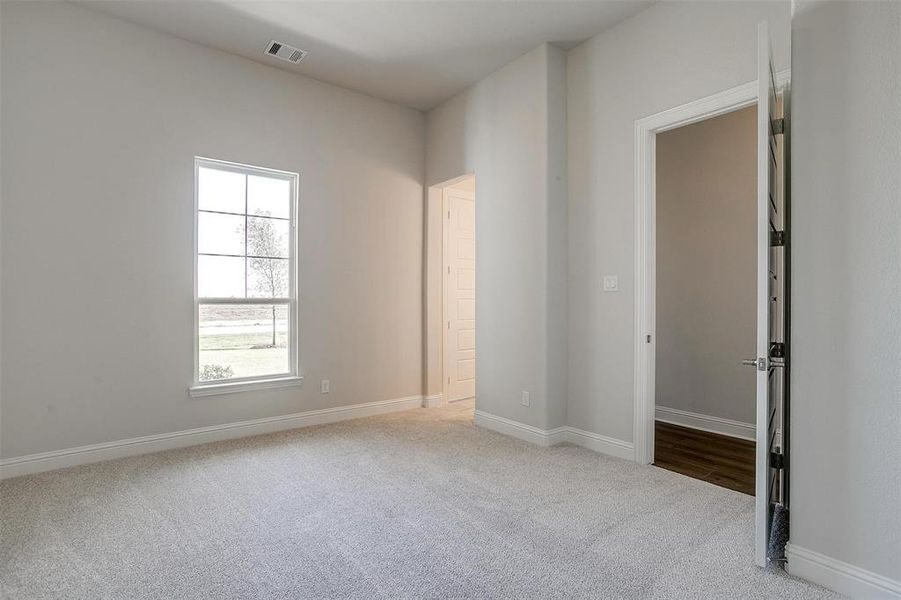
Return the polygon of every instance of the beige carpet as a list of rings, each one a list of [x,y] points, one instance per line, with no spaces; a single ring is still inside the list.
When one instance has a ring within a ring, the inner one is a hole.
[[[119,460],[0,482],[0,595],[4,598],[626,598],[832,598],[827,591],[777,573],[761,571],[752,564],[753,498],[670,472],[610,458],[571,445],[543,449],[472,426],[472,404],[408,412]]]

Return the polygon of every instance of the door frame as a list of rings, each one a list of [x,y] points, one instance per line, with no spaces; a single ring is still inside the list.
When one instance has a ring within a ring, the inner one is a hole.
[[[442,396],[445,404],[450,402],[448,375],[450,371],[451,352],[449,350],[450,339],[448,335],[449,296],[449,287],[446,282],[450,264],[449,260],[448,243],[450,235],[450,226],[448,192],[451,192],[470,197],[475,202],[475,193],[454,189],[452,183],[442,188],[441,198],[442,212],[441,216],[442,222],[442,308],[441,312],[442,316]],[[471,176],[464,176],[454,180],[455,184]]]
[[[640,464],[651,464],[654,458],[655,386],[656,306],[656,134],[742,109],[756,104],[758,96],[758,82],[754,80],[749,82],[635,121],[634,166],[635,211],[634,318],[634,386],[633,434],[634,460]],[[790,79],[790,70],[786,69],[776,74],[777,93],[781,94]]]

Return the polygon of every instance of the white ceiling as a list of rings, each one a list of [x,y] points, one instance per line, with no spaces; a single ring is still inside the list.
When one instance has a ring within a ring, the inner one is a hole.
[[[189,40],[425,111],[545,41],[569,48],[647,7],[651,0],[561,0],[537,2],[511,0],[445,1],[398,1],[324,2],[248,0],[153,0],[131,1],[84,0],[82,5]],[[309,55],[297,66],[264,55],[264,49],[271,38],[309,51]]]

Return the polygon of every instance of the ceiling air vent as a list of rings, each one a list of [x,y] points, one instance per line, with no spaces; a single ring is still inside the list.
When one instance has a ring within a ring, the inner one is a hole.
[[[307,52],[298,48],[279,42],[272,40],[268,45],[266,49],[266,54],[285,61],[295,64],[299,63],[306,56]]]

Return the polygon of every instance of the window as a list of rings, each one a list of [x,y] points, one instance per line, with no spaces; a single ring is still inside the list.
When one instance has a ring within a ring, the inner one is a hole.
[[[296,268],[296,206],[297,174],[206,159],[195,158],[195,361],[193,395],[298,384]]]

